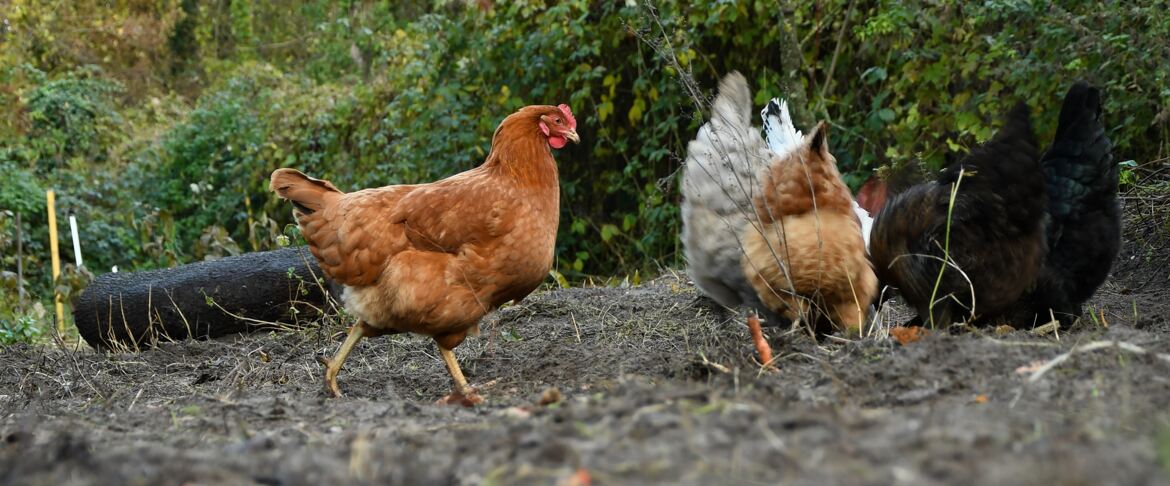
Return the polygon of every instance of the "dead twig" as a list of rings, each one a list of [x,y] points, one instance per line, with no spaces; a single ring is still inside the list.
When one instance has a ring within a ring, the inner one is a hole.
[[[1170,363],[1170,354],[1158,353],[1152,353],[1142,347],[1129,343],[1111,340],[1105,340],[1101,341],[1096,341],[1077,346],[1045,363],[1034,371],[1029,378],[1029,383],[1034,383],[1057,366],[1071,358],[1074,354],[1087,352],[1111,347],[1130,352],[1144,355],[1149,354],[1156,358]]]
[[[730,374],[731,370],[726,366],[719,363],[714,362],[710,361],[704,353],[700,351],[699,355],[702,360],[702,364],[707,367],[715,370],[725,374]]]

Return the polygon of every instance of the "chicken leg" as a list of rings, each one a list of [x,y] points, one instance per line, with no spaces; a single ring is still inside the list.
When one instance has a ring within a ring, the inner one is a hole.
[[[372,335],[368,326],[362,321],[358,321],[355,325],[350,328],[348,336],[333,359],[328,359],[321,356],[317,358],[320,363],[326,366],[325,379],[326,390],[334,397],[338,398],[342,396],[336,380],[342,365],[355,345],[364,337]]]
[[[459,404],[469,407],[483,402],[484,400],[468,383],[461,370],[453,350],[448,349],[439,344],[439,352],[443,359],[454,382],[454,388],[453,392],[444,398],[440,399],[438,403],[449,404]]]

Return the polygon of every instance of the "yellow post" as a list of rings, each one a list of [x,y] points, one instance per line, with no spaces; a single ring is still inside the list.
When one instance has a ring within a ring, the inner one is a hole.
[[[58,250],[57,228],[55,210],[55,194],[53,190],[46,191],[49,229],[50,238],[51,266],[53,279],[55,308],[56,312],[56,320],[58,335],[64,336],[64,327],[63,304],[60,296],[56,289],[57,282],[60,275],[60,264]]]

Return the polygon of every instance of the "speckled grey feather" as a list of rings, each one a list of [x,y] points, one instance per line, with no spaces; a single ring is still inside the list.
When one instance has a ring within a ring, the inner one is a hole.
[[[723,305],[732,308],[744,304],[757,309],[761,308],[757,297],[741,271],[742,246],[739,240],[740,232],[753,213],[752,200],[759,188],[758,179],[761,170],[767,166],[773,155],[765,144],[758,127],[752,126],[751,94],[745,78],[737,72],[731,72],[721,81],[710,119],[688,145],[682,185],[683,199],[681,209],[683,222],[682,239],[690,276],[701,292]]]

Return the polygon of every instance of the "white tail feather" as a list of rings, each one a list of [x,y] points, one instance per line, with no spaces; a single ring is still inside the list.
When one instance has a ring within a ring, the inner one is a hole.
[[[765,141],[770,150],[778,156],[782,156],[795,149],[803,142],[803,135],[795,126],[792,120],[786,100],[779,98],[773,98],[761,112],[764,128]],[[860,222],[862,235],[867,249],[869,246],[870,234],[874,220],[866,210],[860,207],[854,199],[853,209]]]
[[[870,234],[873,226],[874,220],[866,210],[860,207],[855,198],[852,202],[852,207],[860,222],[861,231],[865,245],[868,251],[870,240]]]
[[[803,139],[801,131],[797,130],[791,118],[786,100],[779,98],[773,98],[761,112],[761,116],[763,120],[766,143],[771,151],[778,155],[783,155],[799,146]]]

